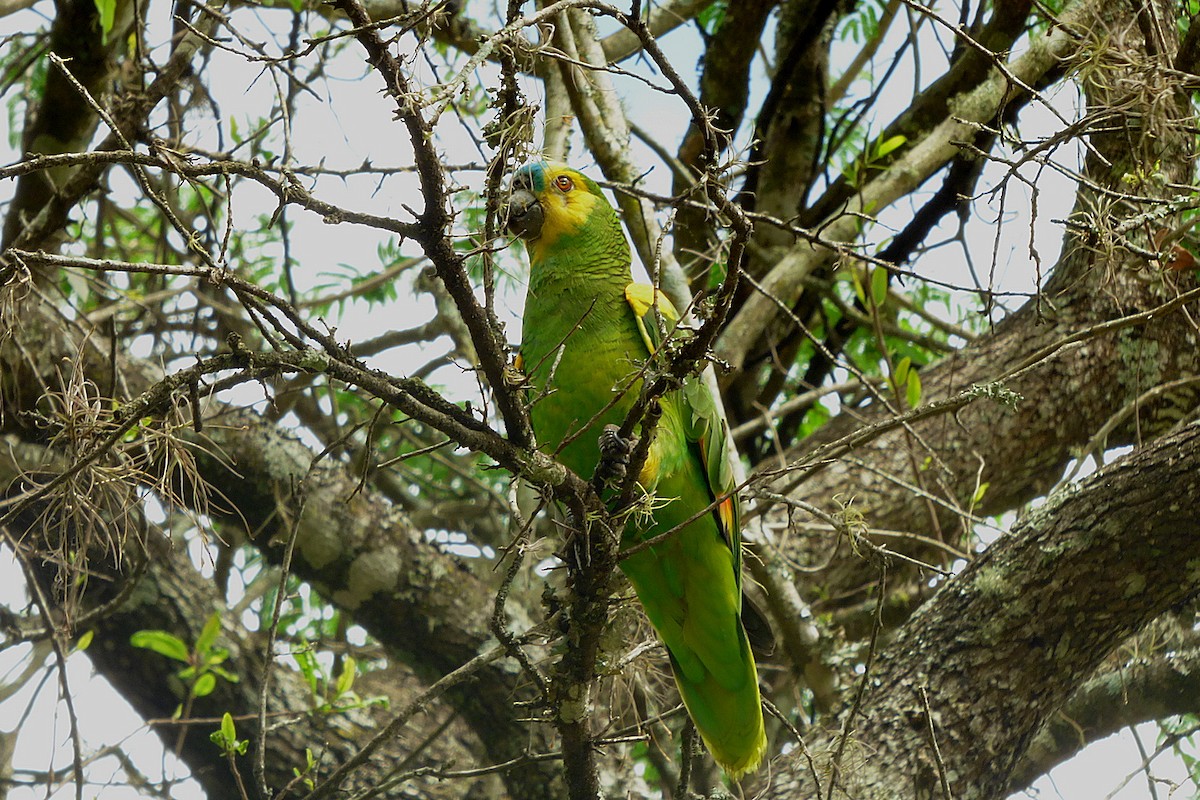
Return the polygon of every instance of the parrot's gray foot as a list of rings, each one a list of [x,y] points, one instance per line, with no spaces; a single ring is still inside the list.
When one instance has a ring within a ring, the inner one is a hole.
[[[605,425],[598,441],[601,457],[596,469],[595,478],[598,486],[602,486],[612,482],[622,482],[625,478],[630,457],[638,441],[638,437],[622,438],[618,425]]]

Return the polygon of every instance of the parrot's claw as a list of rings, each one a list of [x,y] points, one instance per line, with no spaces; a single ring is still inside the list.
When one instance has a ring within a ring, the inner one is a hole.
[[[600,485],[612,482],[622,482],[626,476],[629,459],[638,441],[637,437],[623,438],[620,434],[620,429],[618,425],[609,424],[604,426],[598,441],[601,457],[596,474]]]

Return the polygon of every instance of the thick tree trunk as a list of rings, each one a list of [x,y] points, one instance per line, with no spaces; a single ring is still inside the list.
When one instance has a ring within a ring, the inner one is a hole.
[[[806,740],[808,751],[815,754],[824,797],[831,779],[846,796],[867,800],[897,797],[941,798],[943,780],[954,798],[969,800],[1006,797],[1016,767],[1035,733],[1116,647],[1156,617],[1196,597],[1200,589],[1200,461],[1200,423],[1129,454],[1081,483],[1075,490],[1057,494],[941,588],[884,647],[869,674],[862,708],[841,715],[850,732],[844,743],[838,732],[827,729]],[[773,798],[816,797],[816,786],[803,755],[796,754],[778,771],[767,792]],[[837,763],[836,780],[827,772]]]
[[[280,564],[293,529],[297,538],[291,568],[377,638],[392,655],[430,682],[460,667],[498,644],[490,628],[495,591],[476,578],[458,559],[439,550],[379,493],[365,486],[343,465],[318,459],[308,447],[253,412],[209,406],[206,429],[192,443],[196,474],[207,489],[182,492],[182,499],[198,501],[194,510],[212,514],[228,529],[246,531],[268,560]],[[12,338],[1,343],[3,417],[10,431],[32,439],[44,435],[37,426],[22,424],[36,419],[35,412],[49,395],[69,395],[73,390],[56,365],[72,362],[96,384],[111,383],[106,346],[96,335],[78,343],[31,299]],[[513,703],[528,690],[519,670],[504,658],[480,667],[472,680],[453,691],[456,703],[490,759],[498,763],[520,758],[528,752],[545,752],[548,729],[529,724]],[[534,798],[557,796],[558,768],[550,761],[536,761],[511,767],[503,773],[514,796]],[[157,371],[145,363],[123,357],[116,368],[130,399],[149,387]],[[519,634],[531,626],[522,610],[514,606],[507,611]],[[300,493],[304,511],[293,527]],[[213,503],[201,502],[208,493]]]
[[[1149,58],[1135,26],[1112,23],[1107,9],[1088,28],[1098,66],[1088,87],[1093,113],[1122,108],[1121,124],[1092,137],[1087,173],[1099,187],[1082,186],[1061,258],[1042,294],[963,351],[922,372],[925,400],[936,400],[998,380],[1022,399],[1011,405],[982,398],[950,415],[918,420],[861,445],[815,474],[784,474],[779,483],[793,482],[791,498],[838,512],[837,499],[851,498],[869,526],[939,539],[954,548],[966,548],[978,513],[993,514],[1019,506],[1046,492],[1082,446],[1145,445],[1078,486],[1058,493],[920,605],[927,577],[904,561],[891,564],[886,584],[905,586],[917,613],[884,646],[872,667],[862,708],[841,713],[852,733],[844,740],[831,728],[808,743],[826,790],[835,761],[838,787],[856,798],[893,797],[898,787],[916,797],[998,798],[1033,778],[1032,764],[1047,765],[1065,749],[1047,740],[1026,760],[1034,735],[1121,643],[1162,614],[1194,598],[1200,583],[1194,569],[1199,429],[1196,424],[1146,446],[1147,441],[1196,407],[1196,303],[1175,300],[1198,285],[1194,273],[1173,273],[1120,245],[1128,235],[1141,248],[1153,250],[1142,230],[1169,212],[1173,189],[1145,180],[1133,191],[1160,199],[1128,204],[1113,201],[1148,164],[1162,165],[1172,183],[1188,183],[1193,177],[1188,137],[1177,123],[1190,113],[1184,100],[1136,66]],[[830,563],[808,586],[819,587],[827,608],[856,603],[873,610],[869,591],[880,592],[879,567],[826,534],[793,537],[789,555],[803,563]],[[859,414],[843,414],[787,456],[789,462],[890,413],[876,405]],[[815,788],[806,763],[797,760],[772,797],[806,796]],[[877,541],[933,563],[950,563],[947,549],[886,538]],[[1088,721],[1091,731],[1107,730],[1126,712],[1117,705]],[[772,519],[785,527],[788,511],[780,508]],[[1144,317],[1105,327],[1106,322],[1140,314]]]
[[[1065,465],[1088,445],[1097,450],[1138,443],[1160,432],[1195,407],[1200,396],[1200,354],[1195,345],[1195,324],[1200,298],[1168,312],[1151,313],[1200,284],[1194,272],[1172,272],[1121,246],[1115,227],[1146,214],[1145,225],[1126,224],[1127,233],[1142,249],[1154,249],[1142,231],[1167,213],[1176,191],[1161,183],[1140,185],[1135,191],[1161,200],[1134,205],[1113,201],[1146,164],[1158,164],[1172,183],[1187,183],[1192,177],[1189,136],[1173,122],[1187,118],[1188,106],[1168,85],[1149,85],[1153,78],[1129,66],[1146,57],[1136,33],[1111,18],[1105,9],[1088,26],[1107,85],[1134,87],[1118,92],[1091,86],[1093,111],[1134,108],[1113,131],[1091,136],[1088,174],[1101,188],[1081,187],[1060,257],[1043,292],[984,336],[922,372],[922,402],[941,400],[996,381],[1021,398],[1014,403],[979,399],[964,408],[899,427],[860,446],[812,476],[807,471],[785,472],[772,486],[779,493],[792,486],[791,497],[838,513],[840,503],[851,502],[869,527],[918,534],[960,549],[967,547],[977,517],[1011,510],[1048,491],[1062,476]],[[830,533],[793,537],[789,556],[802,564],[829,564],[809,584],[843,605],[860,602],[875,580],[873,571]],[[878,404],[842,414],[786,455],[783,465],[894,413]],[[886,539],[887,546],[937,565],[951,562],[947,549],[923,545],[914,539],[908,542]],[[1144,313],[1146,318],[1086,335],[1089,327]],[[786,526],[787,509],[779,508],[773,520]],[[1101,440],[1091,441],[1108,422],[1110,426]],[[1146,393],[1174,383],[1174,391]]]
[[[146,552],[132,537],[122,552],[94,549],[86,591],[69,608],[57,603],[48,609],[55,620],[72,620],[67,630],[75,635],[91,630],[94,635],[86,653],[95,668],[153,727],[167,749],[178,754],[210,798],[234,798],[241,794],[232,767],[208,738],[226,711],[234,715],[239,737],[253,742],[249,754],[234,763],[244,784],[253,789],[266,635],[261,631],[250,631],[219,596],[214,582],[195,569],[185,549],[151,525],[141,533],[125,530],[129,536],[145,538]],[[314,694],[287,654],[279,654],[271,673],[266,699],[265,780],[273,793],[294,782],[297,792],[304,787],[292,770],[306,771],[306,750],[311,750],[318,766],[305,776],[317,782],[351,758],[426,686],[408,671],[395,664],[360,676],[353,689],[362,697],[383,696],[389,705],[332,711],[318,710],[325,698]],[[395,765],[411,758],[410,767],[475,759],[478,746],[460,721],[445,730],[442,718],[420,713],[409,722],[402,736],[391,737],[373,760],[353,772],[343,788],[353,791],[378,785],[392,776]],[[131,636],[141,631],[165,631],[191,646],[213,613],[220,617],[220,632],[215,644],[230,654],[220,667],[239,679],[235,683],[219,678],[212,694],[187,702],[187,683],[176,676],[187,665],[130,644]],[[22,514],[8,526],[48,599],[62,597],[58,563],[46,557],[54,545],[45,537],[55,529],[36,509]],[[55,455],[5,436],[3,454],[19,459],[0,458],[0,485],[7,485],[32,464],[55,459]],[[459,798],[470,784],[449,785],[435,777],[415,778],[406,783],[406,797]],[[495,791],[496,786],[484,776],[475,789]],[[425,750],[414,755],[412,746],[428,739]],[[186,706],[184,719],[175,719],[179,707]]]

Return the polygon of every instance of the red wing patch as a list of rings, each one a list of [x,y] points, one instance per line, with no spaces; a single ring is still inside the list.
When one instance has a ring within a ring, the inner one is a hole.
[[[732,549],[734,545],[733,537],[738,534],[735,530],[736,520],[735,498],[731,497],[726,498],[720,502],[715,510],[718,524],[725,539],[727,545]]]

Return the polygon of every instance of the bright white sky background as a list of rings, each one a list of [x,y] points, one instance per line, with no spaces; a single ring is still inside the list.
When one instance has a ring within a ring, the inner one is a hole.
[[[295,140],[295,162],[350,169],[368,159],[377,166],[406,164],[403,132],[380,94],[381,83],[373,74],[364,78],[361,54],[352,47],[353,56],[330,64],[326,80],[316,85],[320,100],[302,92],[297,116],[305,127]],[[83,739],[89,751],[120,742],[151,783],[165,775],[182,779],[171,794],[181,800],[204,797],[196,785],[186,781],[186,769],[164,752],[159,740],[104,680],[93,676],[86,656],[76,655],[69,662],[69,681],[75,695]],[[1144,774],[1137,774],[1121,789],[1121,784],[1143,761],[1131,736],[1126,734],[1098,743],[1036,784],[1034,796],[1067,800],[1099,800],[1109,795],[1120,800],[1151,797]],[[0,704],[0,732],[22,727],[13,764],[19,768],[45,770],[70,766],[71,756],[67,716],[58,701],[58,683],[52,679],[43,684],[30,684]],[[1037,281],[1029,253],[1029,198],[1025,184],[1012,181],[1003,226],[996,227],[997,200],[991,199],[991,221],[974,221],[968,235],[977,265],[986,276],[994,247],[997,254],[994,289],[1033,292]],[[295,273],[300,289],[328,282],[330,272],[344,276],[362,265],[373,271],[380,265],[375,250],[382,237],[364,227],[297,224],[292,247],[302,263]],[[227,118],[234,117],[247,124],[273,105],[275,88],[270,78],[234,55],[217,50],[206,70],[209,87]],[[396,179],[380,192],[373,177],[323,181],[316,193],[324,200],[350,208],[408,218],[401,205],[421,207],[414,188],[407,194]],[[632,118],[673,148],[687,126],[686,110],[630,79],[617,84]],[[337,325],[339,337],[362,341],[390,329],[413,327],[429,317],[429,304],[416,304],[401,287],[403,301],[385,311],[352,304]],[[1035,243],[1045,265],[1054,263],[1062,231],[1049,218],[1065,215],[1074,195],[1068,181],[1047,171],[1037,176],[1042,211],[1035,225]],[[971,282],[962,265],[959,249],[949,246],[934,251],[914,267],[924,275],[965,285]],[[444,150],[454,164],[481,160],[468,132],[447,113],[439,129]],[[244,10],[235,17],[252,40],[285,42],[286,17]],[[274,208],[275,197],[249,186],[236,192],[232,209],[240,225],[254,229],[256,216]],[[0,551],[0,604],[20,609],[25,603],[21,574],[7,551]],[[683,31],[665,38],[663,45],[685,78],[697,60],[693,33]],[[43,0],[32,9],[0,18],[0,37],[40,25],[39,16],[54,14],[49,0]],[[524,290],[521,278],[515,275],[510,289],[501,295],[510,341],[519,341],[519,313]],[[0,652],[0,692],[20,674],[29,658],[27,646]],[[1023,113],[1022,135],[1031,137],[1059,126],[1048,110],[1034,106]],[[1187,778],[1182,763],[1169,754],[1153,762],[1155,776],[1179,783]],[[380,367],[403,375],[447,347],[406,362],[394,355],[377,360]],[[89,786],[84,796],[118,800],[140,796],[131,787]],[[443,385],[470,392],[475,383],[447,367],[434,375]],[[168,30],[169,2],[149,2],[152,30]],[[7,114],[0,113],[0,164],[20,159],[8,142]],[[89,771],[95,781],[110,773],[117,783],[125,779],[111,756]],[[1076,94],[1069,87],[1053,99],[1068,119],[1075,115]],[[668,193],[668,178],[661,165],[649,177],[649,188]],[[1155,750],[1156,727],[1145,724],[1138,731],[1147,750]],[[1170,783],[1158,786],[1159,798],[1192,796],[1186,784],[1172,795]],[[890,210],[880,222],[902,225],[908,206]],[[749,107],[756,108],[768,84],[760,72]],[[13,790],[11,800],[47,797],[43,790]],[[949,318],[978,306],[966,296],[961,307],[943,312]],[[1077,152],[1060,150],[1059,158],[1076,167]],[[13,183],[0,183],[0,203],[11,197]],[[646,166],[659,163],[646,148],[637,149]],[[912,85],[912,74],[896,76],[895,86]],[[525,91],[532,99],[539,95],[535,82],[526,82]],[[1001,173],[993,168],[983,186],[994,185]],[[119,191],[125,178],[114,171],[113,191]],[[52,794],[56,797],[74,797],[69,786]],[[299,222],[306,213],[294,208],[288,213]],[[885,45],[879,51],[888,59],[894,48]],[[892,31],[898,36],[907,33],[903,24]],[[591,162],[577,159],[576,166],[587,169]],[[933,33],[927,25],[922,32],[927,41]],[[197,563],[212,563],[197,552]]]

